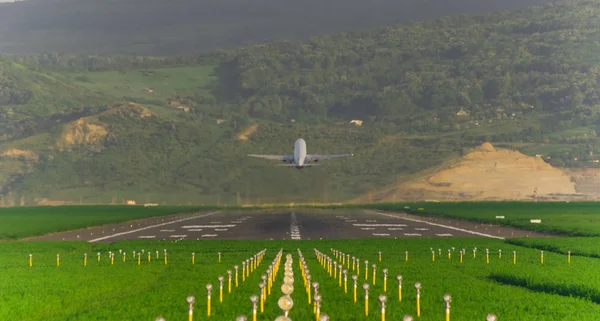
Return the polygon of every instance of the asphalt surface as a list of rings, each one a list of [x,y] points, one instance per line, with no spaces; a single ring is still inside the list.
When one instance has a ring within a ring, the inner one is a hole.
[[[450,220],[433,217],[427,218],[399,213],[387,213],[371,211],[308,211],[300,211],[210,212],[175,215],[96,227],[49,235],[30,239],[41,241],[73,240],[108,243],[123,240],[145,239],[150,240],[200,240],[211,239],[234,240],[285,240],[379,238],[402,238],[419,237],[423,238],[480,237],[508,238],[513,237],[547,237],[547,235],[489,224],[479,224],[454,219]]]

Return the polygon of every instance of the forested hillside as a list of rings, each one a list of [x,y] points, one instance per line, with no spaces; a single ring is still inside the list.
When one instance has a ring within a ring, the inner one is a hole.
[[[528,155],[539,155],[552,165],[572,167],[597,166],[595,153],[600,145],[596,135],[600,106],[599,78],[600,74],[600,0],[566,2],[513,12],[506,11],[479,16],[448,17],[440,20],[356,31],[292,42],[283,41],[205,54],[165,58],[122,57],[45,54],[5,57],[0,66],[0,89],[3,136],[2,191],[7,201],[39,202],[41,198],[94,202],[136,198],[140,201],[200,202],[339,201],[361,195],[465,153],[469,148],[490,140],[496,146],[517,149]],[[296,137],[306,138],[309,153],[356,153],[354,158],[328,161],[325,166],[300,171],[274,167],[272,161],[248,159],[246,153],[291,153]],[[350,121],[363,121],[360,127]]]
[[[178,55],[280,40],[297,40],[330,33],[438,18],[449,14],[474,13],[549,3],[556,0],[507,0],[499,1],[483,0],[306,0],[301,1],[287,0],[221,0],[217,1],[201,0],[26,0],[13,3],[0,3],[0,52],[20,53],[25,52],[50,52],[153,55]]]

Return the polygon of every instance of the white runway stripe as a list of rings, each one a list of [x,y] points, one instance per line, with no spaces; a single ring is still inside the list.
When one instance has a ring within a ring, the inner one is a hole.
[[[226,231],[229,229],[225,228],[216,228],[215,231]]]
[[[354,226],[361,227],[405,227],[408,225],[404,224],[370,224],[356,223],[358,224],[353,224]]]
[[[138,236],[139,239],[152,239],[156,237],[157,236]]]
[[[382,233],[373,233],[373,236],[390,236],[390,234]]]
[[[454,235],[450,234],[435,234],[436,236],[445,237],[451,237]]]
[[[204,230],[202,229],[188,229],[189,232],[202,231]]]
[[[403,233],[403,235],[408,236],[421,236],[421,234],[415,233]]]
[[[160,232],[173,232],[176,230],[168,229],[162,229],[164,230],[160,230]]]
[[[202,237],[215,237],[218,235],[216,234],[203,234]]]
[[[117,233],[112,235],[102,237],[91,240],[88,242],[95,242],[103,240],[112,238],[118,236],[125,235],[133,233],[140,231],[154,228],[162,226],[168,225],[185,221],[199,218],[209,216],[214,214],[219,213],[219,211],[215,211],[210,213],[198,215],[193,216],[178,220],[170,221],[172,222],[167,222],[150,226],[145,227],[128,231],[124,232]]]
[[[168,237],[177,238],[182,238],[188,236],[186,235],[171,235]]]
[[[427,231],[430,229],[426,228],[414,228],[414,230],[421,231]]]
[[[387,214],[385,213],[375,212],[376,214],[395,218],[403,220],[411,221],[445,228],[463,232],[482,236],[491,238],[500,239],[506,239],[503,237],[501,237],[488,234],[482,233],[477,232],[463,229],[450,226],[448,226],[440,224],[428,222],[420,220],[407,218],[398,216],[398,215]]]
[[[231,228],[236,226],[236,224],[227,224],[225,225],[189,225],[183,226],[181,227],[185,229],[196,228]]]

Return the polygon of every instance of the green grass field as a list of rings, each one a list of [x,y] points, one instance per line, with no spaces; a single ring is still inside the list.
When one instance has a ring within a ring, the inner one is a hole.
[[[92,91],[110,95],[116,97],[131,97],[147,99],[157,99],[173,98],[179,92],[189,92],[205,86],[213,79],[213,67],[197,66],[191,67],[181,67],[141,70],[128,71],[122,72],[115,71],[97,72],[89,72],[72,75],[77,84],[84,86]],[[147,88],[151,88],[155,91],[151,93],[145,92]]]
[[[432,202],[373,204],[361,206],[367,208],[394,211],[404,211],[414,214],[428,214],[446,217],[461,218],[481,222],[486,222],[516,227],[541,232],[573,236],[600,236],[600,204],[595,202],[512,202],[472,202],[436,203]],[[541,224],[532,224],[529,219],[542,219]],[[496,216],[504,216],[504,219],[496,219]]]
[[[600,258],[600,249],[598,245],[600,244],[600,238],[596,237],[568,237],[570,238],[550,239],[544,239],[528,238],[524,239],[520,238],[507,240],[507,242],[516,245],[523,246],[565,254],[567,254],[570,250],[572,255],[584,256]]]
[[[0,240],[13,239],[36,236],[52,233],[107,224],[124,222],[143,218],[209,209],[209,207],[189,206],[162,206],[154,207],[132,206],[42,206],[38,207],[16,207],[0,208]]]
[[[294,261],[294,306],[290,314],[291,320],[310,320],[314,317],[309,306],[298,262],[297,248],[301,251],[306,260],[313,281],[319,282],[323,299],[321,311],[338,320],[380,320],[378,296],[384,293],[382,268],[388,268],[386,320],[400,320],[406,314],[416,315],[414,282],[422,282],[420,320],[444,320],[443,294],[452,294],[451,320],[484,320],[488,313],[496,314],[499,320],[595,320],[600,313],[600,306],[596,305],[600,280],[595,274],[600,267],[598,259],[574,257],[569,265],[564,254],[544,253],[544,265],[540,264],[540,251],[486,239],[382,239],[376,240],[315,241],[189,241],[169,242],[127,241],[108,244],[93,244],[78,242],[39,243],[35,242],[12,242],[0,244],[0,288],[4,289],[0,301],[0,320],[153,320],[160,314],[168,320],[184,319],[187,313],[186,296],[196,296],[194,320],[205,320],[207,304],[205,284],[210,283],[214,286],[211,309],[213,320],[234,320],[237,315],[251,316],[250,294],[258,294],[259,279],[279,250],[283,249],[283,259],[264,312],[258,319],[273,320],[282,313],[277,307],[283,281],[283,265],[286,253],[292,254]],[[314,248],[333,258],[332,248],[360,258],[358,304],[352,302],[352,284],[350,276],[347,294],[317,261]],[[224,284],[224,301],[220,304],[217,276],[227,277],[226,270],[264,249],[268,249],[264,260],[248,280],[228,294],[226,277]],[[370,270],[368,280],[364,279],[364,260],[377,264],[376,282],[374,286]],[[361,285],[370,283],[368,317],[364,317],[364,292]],[[403,301],[397,299],[397,282],[395,278],[400,273],[403,277]],[[131,255],[144,249],[139,267]],[[108,251],[116,252],[114,266],[108,258]],[[461,264],[458,253],[463,247],[467,251]],[[168,265],[164,264],[163,249],[168,250]],[[513,265],[512,250],[517,250],[517,264]],[[486,264],[485,248],[490,250],[489,264]],[[569,295],[563,292],[564,287],[576,289]],[[126,251],[127,255],[124,263],[118,250]],[[192,265],[191,252],[196,252],[196,264]],[[29,267],[29,253],[33,253],[33,266]],[[216,261],[219,250],[222,254],[222,263]],[[472,254],[473,246],[478,248],[476,259]],[[90,256],[84,268],[84,252]],[[56,265],[56,254],[60,254],[60,267]],[[436,251],[434,262],[431,256],[430,247]],[[378,251],[382,251],[383,262],[378,261]],[[404,250],[409,251],[409,260],[405,261]],[[498,248],[503,250],[502,258],[498,257]],[[151,253],[151,262],[147,261],[147,251]],[[101,261],[97,262],[97,252],[101,252]],[[453,248],[449,258],[446,251]]]

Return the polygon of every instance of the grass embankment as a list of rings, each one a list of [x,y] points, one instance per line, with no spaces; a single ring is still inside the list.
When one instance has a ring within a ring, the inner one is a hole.
[[[14,242],[0,244],[0,268],[4,271],[0,276],[0,287],[5,289],[0,300],[0,320],[82,320],[99,319],[108,320],[141,319],[151,320],[162,314],[168,321],[184,318],[187,312],[186,296],[196,296],[195,318],[204,318],[206,311],[206,283],[214,285],[212,312],[214,320],[232,320],[239,314],[251,315],[250,294],[257,294],[260,277],[281,247],[293,255],[295,274],[294,306],[290,314],[291,319],[308,320],[312,317],[298,266],[297,248],[301,250],[307,261],[313,280],[320,283],[320,291],[323,297],[322,312],[341,320],[380,320],[378,295],[384,293],[382,268],[389,269],[387,288],[388,301],[386,315],[388,320],[400,320],[405,313],[415,316],[415,281],[423,284],[421,304],[421,320],[440,320],[444,318],[443,293],[450,293],[453,298],[451,310],[452,320],[481,320],[489,313],[494,313],[502,320],[595,320],[600,313],[600,306],[587,299],[584,291],[565,293],[555,290],[572,286],[592,294],[600,287],[600,280],[591,276],[600,268],[600,263],[597,259],[577,257],[568,265],[565,254],[545,253],[544,266],[540,263],[538,250],[519,247],[493,239],[434,239],[311,241],[181,241],[177,242],[131,241],[108,244]],[[357,305],[352,302],[352,282],[349,276],[348,293],[321,267],[316,259],[314,248],[332,257],[330,247],[360,258],[361,266]],[[227,269],[265,248],[267,255],[258,270],[230,294],[225,293],[223,303],[218,302],[218,275],[226,276]],[[284,257],[277,278],[260,319],[272,320],[282,313],[277,307],[283,276]],[[376,285],[372,284],[372,274],[364,280],[364,260],[377,264]],[[369,317],[364,317],[364,292],[361,285],[369,282]],[[132,257],[132,251],[151,251],[151,263],[144,254],[140,267]],[[403,274],[403,301],[397,302],[397,274]],[[506,286],[490,279],[499,275],[507,276],[507,282],[518,286]],[[535,275],[526,285],[516,282],[527,274]],[[107,254],[109,250],[117,253],[114,265],[110,264]],[[168,265],[163,264],[163,248],[168,250]],[[28,266],[28,253],[34,254],[33,267]],[[83,253],[89,253],[87,268],[83,266]],[[467,249],[461,265],[458,250]],[[490,262],[486,265],[485,248],[490,249]],[[127,252],[127,260],[123,263],[119,248]],[[517,250],[517,264],[513,265],[512,250]],[[191,252],[196,252],[196,265],[191,264]],[[61,255],[61,266],[56,267],[56,253]],[[222,263],[217,262],[217,251],[223,252]],[[383,262],[377,260],[378,250],[383,251]],[[436,256],[432,262],[430,248],[435,248]],[[409,261],[404,260],[404,250],[409,250]],[[478,247],[476,259],[472,254],[472,247]],[[101,252],[101,263],[96,260],[96,252]],[[549,279],[555,280],[552,284],[541,287]],[[448,259],[447,250],[453,248],[452,257]],[[503,250],[502,258],[498,258],[498,248]],[[557,295],[546,292],[556,292],[564,295]],[[156,259],[156,249],[161,257]]]
[[[594,202],[507,202],[455,202],[441,203],[429,202],[407,203],[389,203],[358,205],[358,207],[392,211],[400,211],[420,215],[433,215],[445,217],[467,219],[473,221],[498,224],[531,230],[538,232],[572,236],[600,236],[600,203]],[[541,224],[531,223],[530,219],[541,219]],[[497,219],[496,216],[504,216],[504,219]]]
[[[95,226],[106,224],[117,223],[150,217],[205,210],[214,210],[210,207],[190,206],[162,206],[154,207],[132,206],[42,206],[38,207],[20,207],[0,208],[0,240],[10,240],[43,235],[51,233]]]

